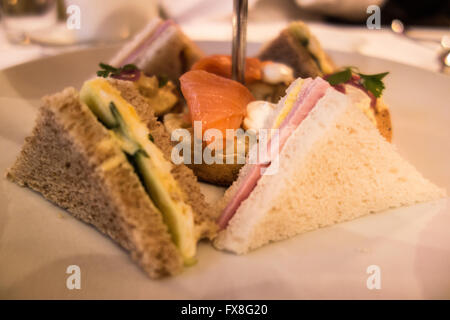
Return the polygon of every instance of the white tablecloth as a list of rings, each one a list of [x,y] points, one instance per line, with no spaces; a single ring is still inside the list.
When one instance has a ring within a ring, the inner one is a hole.
[[[366,55],[379,57],[435,71],[439,71],[439,64],[437,57],[439,50],[439,44],[435,43],[414,41],[395,34],[388,29],[376,30],[368,30],[365,25],[348,27],[316,22],[310,22],[310,27],[319,39],[325,49],[359,52]],[[291,20],[302,18],[295,9],[295,5],[286,1],[262,1],[253,6],[250,11],[247,40],[252,41],[265,41],[275,36]],[[190,37],[196,40],[222,40],[231,41],[231,19],[229,14],[217,15],[217,9],[215,14],[208,15],[204,12],[192,17],[192,10],[188,17],[178,14],[174,17],[179,21],[182,28]],[[78,47],[64,48],[57,48],[41,47],[37,45],[15,45],[8,43],[2,30],[0,36],[0,69],[49,55],[57,54],[64,51],[76,49]],[[423,34],[433,36],[437,32],[442,33],[450,30],[429,30],[423,29],[419,31]]]

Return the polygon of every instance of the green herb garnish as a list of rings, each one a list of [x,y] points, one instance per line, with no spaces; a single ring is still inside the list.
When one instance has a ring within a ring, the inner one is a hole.
[[[330,75],[325,79],[330,83],[330,84],[334,86],[335,85],[347,82],[351,79],[352,75],[352,72],[350,68],[347,68],[342,71],[337,72]]]
[[[389,72],[386,72],[382,73],[370,75],[367,75],[359,73],[358,74],[361,78],[362,84],[367,90],[373,93],[375,97],[379,98],[381,96],[382,92],[385,88],[385,86],[382,80]]]
[[[97,76],[106,78],[112,76],[117,76],[121,74],[123,72],[130,72],[136,70],[138,70],[137,66],[133,64],[127,64],[122,67],[118,68],[116,68],[110,65],[103,63],[99,63],[99,67],[102,69],[96,72]]]
[[[386,72],[377,74],[369,75],[358,72],[360,71],[355,67],[347,67],[347,68],[327,76],[326,80],[333,86],[338,84],[345,83],[351,80],[352,77],[352,73],[356,74],[360,77],[359,82],[366,90],[371,92],[375,97],[379,98],[385,88],[385,86],[382,80],[389,72]]]
[[[152,134],[148,134],[148,137],[151,142],[154,142],[154,138],[153,138]]]

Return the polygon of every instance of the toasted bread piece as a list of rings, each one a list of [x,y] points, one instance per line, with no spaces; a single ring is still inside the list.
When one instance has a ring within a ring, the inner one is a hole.
[[[191,147],[191,162],[187,166],[192,169],[196,176],[202,181],[213,184],[223,186],[229,186],[237,179],[239,171],[244,164],[237,163],[237,154],[229,156],[234,157],[233,163],[226,163],[226,156],[222,156],[222,163],[217,163],[207,164],[203,161],[199,164],[194,164],[194,145],[192,142]],[[193,132],[191,132],[191,137],[193,137]]]
[[[194,172],[200,180],[206,182],[221,186],[230,186],[237,178],[240,168],[244,165],[240,164],[225,164],[227,163],[219,164],[216,163],[210,164],[201,163],[203,164],[190,164],[188,165]]]
[[[204,162],[198,164],[194,163],[194,132],[192,127],[187,123],[185,121],[182,114],[175,114],[174,113],[165,115],[164,120],[164,126],[169,135],[175,130],[178,129],[183,128],[189,131],[190,135],[190,142],[191,156],[190,163],[186,165],[192,170],[199,180],[221,186],[227,186],[231,185],[238,175],[238,173],[243,164],[238,164],[236,154],[234,157],[234,162],[230,164],[226,164],[226,157],[222,156],[222,164],[218,163],[207,164]],[[205,151],[203,147],[202,152]]]

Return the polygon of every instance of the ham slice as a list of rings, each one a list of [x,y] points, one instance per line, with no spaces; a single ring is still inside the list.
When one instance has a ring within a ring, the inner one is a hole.
[[[283,121],[278,132],[278,138],[279,146],[278,150],[271,149],[271,141],[275,141],[273,138],[269,141],[267,150],[271,153],[269,156],[269,162],[253,164],[247,164],[252,166],[241,183],[239,188],[222,213],[217,222],[221,229],[225,228],[243,201],[248,197],[255,187],[262,175],[262,171],[270,165],[270,161],[274,159],[279,153],[294,130],[299,126],[316,104],[318,100],[324,96],[326,91],[330,86],[328,82],[319,77],[312,81],[305,82],[297,97],[297,99],[292,109]]]
[[[279,136],[279,150],[280,152],[287,140],[295,129],[299,126],[316,104],[318,100],[324,96],[326,91],[330,87],[329,83],[321,78],[317,77],[305,90],[301,90],[298,98],[294,106],[291,111],[287,116],[282,123],[278,132]]]

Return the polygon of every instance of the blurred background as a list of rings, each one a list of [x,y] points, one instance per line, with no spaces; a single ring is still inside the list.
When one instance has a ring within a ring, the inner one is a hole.
[[[125,41],[131,37],[153,17],[157,15],[175,20],[187,35],[196,40],[231,40],[231,19],[233,0],[91,0],[0,0],[0,69],[42,57],[87,47],[106,45]],[[248,41],[266,41],[273,37],[290,21],[302,19],[307,22],[325,49],[355,52],[397,61],[435,71],[444,71],[443,57],[447,56],[450,45],[450,0],[411,1],[407,0],[249,0]],[[379,20],[371,20],[380,23],[375,29],[368,29],[367,20],[375,11],[367,11],[370,5],[376,5],[380,8]]]

